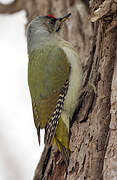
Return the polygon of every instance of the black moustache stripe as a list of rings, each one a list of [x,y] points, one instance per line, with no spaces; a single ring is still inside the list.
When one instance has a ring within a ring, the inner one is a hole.
[[[57,33],[60,29],[60,25],[56,31]]]

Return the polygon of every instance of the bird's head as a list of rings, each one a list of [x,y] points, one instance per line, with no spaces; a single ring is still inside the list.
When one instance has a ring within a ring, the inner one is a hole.
[[[43,16],[39,16],[32,20],[28,27],[28,30],[31,29],[34,31],[32,32],[36,31],[40,31],[42,30],[50,32],[50,33],[57,32],[60,30],[62,25],[64,21],[66,21],[71,14],[70,12],[69,14],[68,14],[64,16],[59,18],[55,18],[55,17],[51,15]]]

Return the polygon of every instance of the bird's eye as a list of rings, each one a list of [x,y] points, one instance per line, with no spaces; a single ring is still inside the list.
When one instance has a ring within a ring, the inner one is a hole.
[[[49,22],[50,24],[55,25],[55,22],[57,22],[53,19],[52,18]]]

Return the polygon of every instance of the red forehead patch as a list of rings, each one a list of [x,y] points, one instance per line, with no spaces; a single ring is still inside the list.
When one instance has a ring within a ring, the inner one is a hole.
[[[49,14],[47,15],[51,18],[55,18],[53,15]]]

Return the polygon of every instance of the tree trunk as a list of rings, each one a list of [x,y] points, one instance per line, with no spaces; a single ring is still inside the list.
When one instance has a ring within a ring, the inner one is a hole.
[[[52,14],[57,17],[65,14],[71,12],[72,16],[64,27],[64,31],[60,35],[65,39],[70,41],[77,50],[80,56],[83,68],[84,75],[83,80],[83,87],[82,94],[79,100],[79,104],[71,123],[70,149],[71,153],[69,166],[67,172],[60,154],[55,147],[45,148],[39,163],[35,171],[34,180],[41,180],[39,179],[48,180],[90,180],[113,180],[117,179],[117,113],[117,42],[117,0],[101,0],[97,1],[93,0],[88,1],[78,0],[26,0],[17,0],[9,5],[0,4],[0,13],[13,13],[23,9],[26,11],[28,22],[37,15],[43,15]]]

